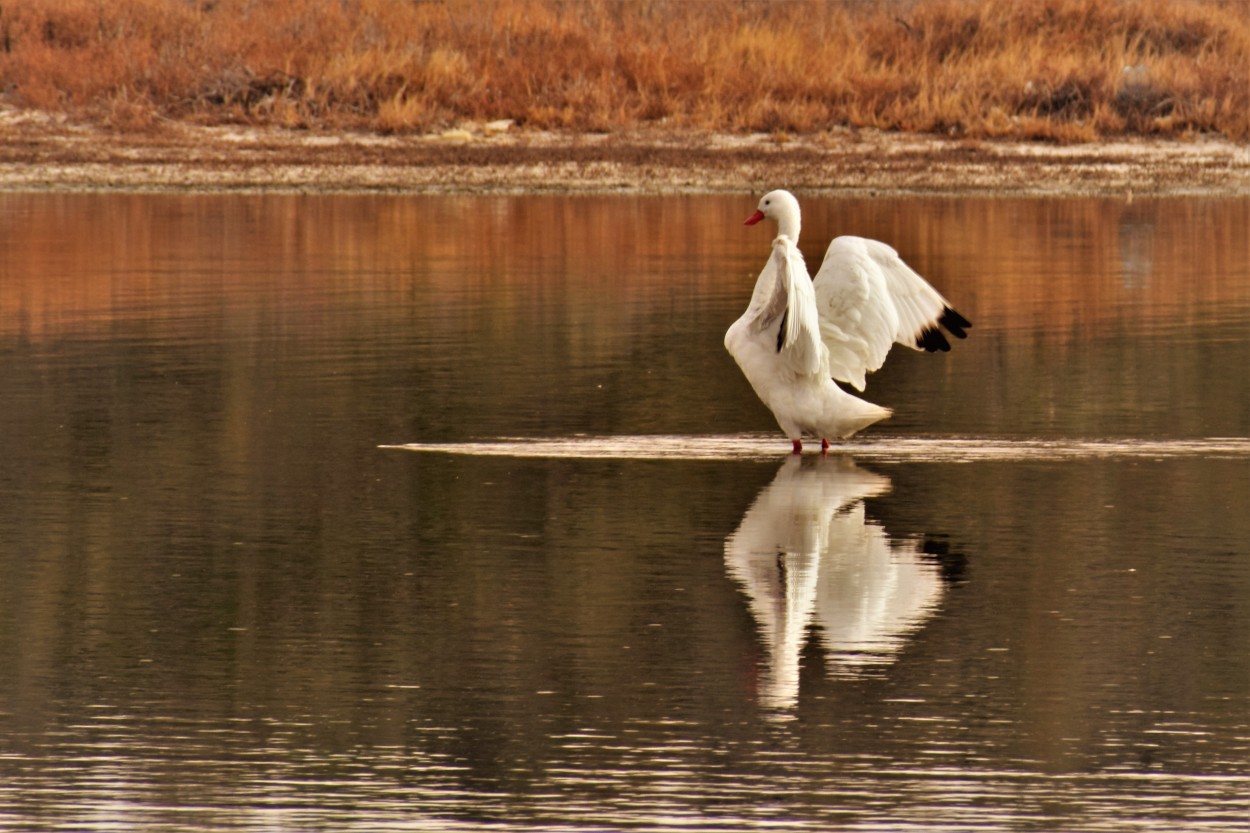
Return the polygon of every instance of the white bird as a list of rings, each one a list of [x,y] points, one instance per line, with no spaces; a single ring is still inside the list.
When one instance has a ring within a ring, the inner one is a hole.
[[[747,310],[726,332],[725,345],[762,401],[772,412],[797,453],[801,453],[803,436],[819,437],[827,450],[829,437],[845,438],[890,415],[890,410],[865,401],[840,388],[835,379],[863,391],[866,374],[880,368],[894,342],[928,352],[949,351],[950,345],[941,328],[960,339],[971,326],[934,288],[904,262],[893,248],[879,241],[851,236],[838,236],[830,244],[814,280],[809,277],[798,243],[801,222],[798,200],[786,190],[775,190],[765,195],[745,224],[754,225],[767,217],[779,225],[770,258],[760,274]]]

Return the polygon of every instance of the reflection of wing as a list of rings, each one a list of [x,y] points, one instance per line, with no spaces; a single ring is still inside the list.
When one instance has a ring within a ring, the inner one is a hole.
[[[798,701],[799,661],[810,624],[822,625],[825,651],[838,668],[886,661],[901,643],[902,636],[921,621],[941,594],[937,569],[919,559],[912,544],[891,545],[879,526],[866,522],[861,501],[889,490],[889,480],[834,457],[789,457],[772,482],[762,490],[725,546],[727,572],[741,585],[769,656],[760,695],[762,703],[774,708],[788,709]]]
[[[933,562],[922,560],[914,541],[890,542],[881,526],[865,520],[862,502],[834,519],[830,527],[828,553],[822,561],[815,606],[815,619],[821,627],[825,651],[832,669],[844,671],[890,662],[902,647],[906,636],[920,625],[938,603],[942,590],[939,570]]]

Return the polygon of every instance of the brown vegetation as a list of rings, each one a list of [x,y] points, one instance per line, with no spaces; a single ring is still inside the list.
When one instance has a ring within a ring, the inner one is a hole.
[[[877,3],[747,0],[413,0],[11,0],[0,7],[0,81],[7,104],[133,131],[167,119],[304,128],[422,132],[506,117],[526,127],[573,131],[608,131],[639,126],[731,132],[815,133],[835,127],[862,127],[953,135],[1077,141],[1124,134],[1176,136],[1209,131],[1242,141],[1250,136],[1250,6],[1217,0],[883,0]]]

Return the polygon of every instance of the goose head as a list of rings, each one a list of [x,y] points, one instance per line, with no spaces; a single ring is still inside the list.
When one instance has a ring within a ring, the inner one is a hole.
[[[776,222],[778,226],[778,236],[787,236],[793,243],[797,244],[801,225],[799,204],[796,198],[788,191],[779,189],[769,192],[761,198],[756,211],[744,221],[744,225],[753,225],[767,218]]]

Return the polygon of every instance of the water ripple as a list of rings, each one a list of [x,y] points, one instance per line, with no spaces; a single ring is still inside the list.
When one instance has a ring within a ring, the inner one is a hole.
[[[1057,439],[960,436],[875,436],[831,444],[830,453],[850,455],[858,459],[891,462],[1057,461],[1083,459],[1130,458],[1162,459],[1182,457],[1215,458],[1250,458],[1250,438],[1222,437],[1192,439],[1068,438]],[[789,445],[776,435],[744,434],[736,435],[643,435],[543,437],[505,437],[459,442],[383,444],[379,448],[455,455],[535,458],[721,460],[773,460],[789,452]]]

